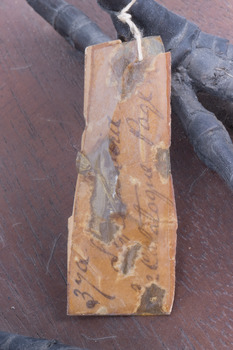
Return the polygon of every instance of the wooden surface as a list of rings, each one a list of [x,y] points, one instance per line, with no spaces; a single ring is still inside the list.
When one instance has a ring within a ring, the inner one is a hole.
[[[83,58],[76,52],[30,9],[24,0],[0,0],[0,210],[0,330],[47,338],[56,338],[65,343],[97,350],[144,349],[233,349],[232,292],[232,210],[233,196],[221,179],[198,160],[188,142],[177,117],[173,115],[171,159],[179,223],[178,233],[176,294],[174,308],[171,316],[150,317],[111,317],[83,318],[66,316],[66,263],[67,219],[71,214],[76,177],[75,160],[80,143],[84,122],[82,114],[83,104]],[[231,39],[232,30],[233,6],[231,0],[207,0],[203,1],[163,0],[163,4],[194,21],[204,30]],[[114,30],[107,15],[98,8],[94,0],[73,0],[72,2],[100,24],[106,33],[114,37]]]

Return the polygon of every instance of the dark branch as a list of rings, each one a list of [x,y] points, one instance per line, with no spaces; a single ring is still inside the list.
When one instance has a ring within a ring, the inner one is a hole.
[[[233,145],[229,136],[223,125],[219,122],[213,114],[204,109],[202,105],[198,103],[196,94],[201,91],[233,102],[233,47],[227,40],[201,32],[196,25],[173,13],[153,0],[138,0],[129,10],[135,23],[143,32],[143,36],[160,35],[164,43],[166,50],[171,52],[173,77],[172,82],[172,101],[173,108],[180,117],[189,138],[198,156],[210,168],[216,171],[227,183],[233,191]],[[81,51],[87,46],[109,40],[96,25],[91,22],[83,13],[61,0],[27,0],[38,13],[53,25],[55,29]],[[116,14],[128,4],[131,0],[97,0],[100,5],[111,14],[114,23],[119,37],[126,41],[131,39],[128,26],[120,22]]]
[[[161,36],[166,51],[172,51],[172,64],[173,68],[188,54],[191,52],[194,39],[198,36],[200,30],[197,25],[170,11],[166,8],[153,0],[139,0],[131,7],[130,11],[134,22],[142,32],[144,36]],[[129,0],[97,0],[101,7],[111,14],[112,19],[120,38],[124,38],[125,41],[129,41],[131,36],[127,25],[124,24],[117,19],[117,13],[129,3]]]
[[[87,46],[101,43],[106,42],[111,39],[101,31],[99,27],[88,18],[84,13],[73,6],[69,4],[63,0],[27,0],[27,1],[37,13],[53,26],[56,31],[61,35],[73,46],[79,50],[83,52]]]
[[[55,340],[47,340],[31,338],[13,334],[2,332],[0,332],[0,350],[24,350],[28,349],[33,350],[48,350],[46,349],[53,350],[86,350],[80,348],[63,345]]]

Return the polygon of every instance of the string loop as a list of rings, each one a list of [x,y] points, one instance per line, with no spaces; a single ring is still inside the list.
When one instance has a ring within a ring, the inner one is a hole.
[[[123,23],[129,24],[128,25],[133,36],[136,39],[138,52],[138,60],[141,61],[143,60],[142,45],[142,36],[140,31],[132,20],[132,15],[128,13],[129,10],[132,6],[137,0],[132,0],[126,7],[121,10],[121,11],[117,16],[119,20]]]

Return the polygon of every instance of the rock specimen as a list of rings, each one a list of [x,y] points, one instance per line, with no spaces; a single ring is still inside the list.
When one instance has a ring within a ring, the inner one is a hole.
[[[173,302],[175,283],[175,257],[177,221],[170,168],[169,150],[170,144],[170,55],[165,53],[160,38],[150,37],[142,40],[144,60],[138,63],[135,41],[123,44],[118,41],[87,47],[86,54],[85,89],[84,111],[86,126],[82,140],[82,147],[77,159],[78,177],[74,202],[73,213],[69,221],[68,260],[68,315],[135,315],[170,314]]]

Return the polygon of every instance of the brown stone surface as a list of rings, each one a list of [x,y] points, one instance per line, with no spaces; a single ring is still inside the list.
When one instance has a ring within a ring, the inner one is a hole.
[[[69,221],[68,270],[68,311],[69,315],[92,314],[167,314],[171,311],[174,296],[176,231],[177,224],[169,157],[170,137],[170,55],[163,53],[163,45],[158,38],[143,38],[143,61],[138,63],[136,42],[123,44],[117,41],[90,47],[86,51],[84,111],[86,126],[82,139],[82,148],[77,160],[79,172],[74,203],[73,214]]]

